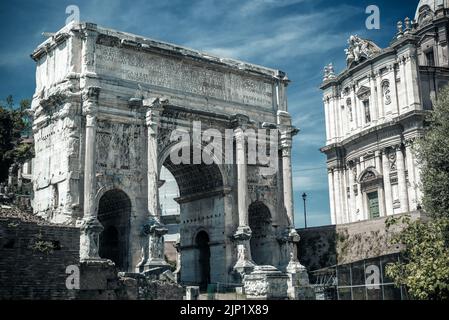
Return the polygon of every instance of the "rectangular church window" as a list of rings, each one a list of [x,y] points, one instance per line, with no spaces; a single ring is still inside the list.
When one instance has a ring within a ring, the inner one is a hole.
[[[363,101],[364,110],[365,114],[365,123],[367,124],[371,122],[370,109],[370,105],[369,100],[364,100],[366,101]]]
[[[379,205],[378,192],[377,191],[368,194],[368,205],[370,216],[371,219],[378,218],[380,215],[379,209]]]
[[[431,50],[427,52],[426,51],[426,56],[427,66],[433,66],[431,67],[435,66],[435,63],[434,52],[435,51]]]

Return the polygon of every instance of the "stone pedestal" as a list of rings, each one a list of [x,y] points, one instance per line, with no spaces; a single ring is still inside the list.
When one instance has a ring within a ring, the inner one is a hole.
[[[234,270],[239,274],[242,279],[244,275],[250,274],[254,270],[255,264],[252,260],[250,250],[250,240],[252,232],[249,227],[239,227],[234,235],[234,239],[237,243],[238,259],[234,266]]]
[[[186,290],[185,300],[197,300],[199,299],[200,291],[198,286],[188,286],[187,285]]]
[[[161,273],[171,268],[165,260],[164,253],[164,236],[169,230],[162,224],[159,221],[156,217],[151,217],[148,222],[143,228],[143,232],[148,238],[148,257],[146,262],[144,263],[143,268],[144,273],[152,272]]]
[[[118,277],[116,268],[114,263],[110,260],[104,259],[100,259],[96,260],[90,259],[92,260],[87,260],[80,263],[80,290],[107,290],[111,289],[111,282],[117,281]]]
[[[83,219],[80,228],[80,261],[93,260],[100,260],[99,253],[99,234],[103,231],[103,227],[99,221],[94,217],[90,217],[92,218]]]
[[[243,281],[244,289],[247,299],[264,300],[282,300],[288,298],[287,293],[289,276],[272,266],[255,266],[253,272],[248,275],[245,275]]]
[[[173,272],[175,277],[175,280],[178,284],[181,280],[181,255],[180,242],[179,235],[175,245],[175,247],[177,252],[176,257],[176,270]]]
[[[297,250],[297,246],[300,240],[300,236],[295,229],[291,229],[289,233],[288,239],[288,243],[290,255],[290,260],[286,268],[286,271],[289,279],[288,282],[288,295],[289,299],[295,300],[299,300],[312,299],[313,290],[310,286],[308,273],[305,267],[299,262],[298,257]]]

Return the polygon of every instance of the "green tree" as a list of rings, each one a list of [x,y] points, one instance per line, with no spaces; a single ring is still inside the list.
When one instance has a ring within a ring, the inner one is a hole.
[[[4,181],[7,177],[9,168],[14,162],[22,163],[26,160],[32,158],[33,154],[33,146],[29,145],[21,144],[23,132],[30,132],[31,120],[28,113],[30,105],[30,100],[21,100],[19,109],[14,109],[13,98],[10,94],[6,99],[6,104],[4,105],[0,103],[0,182]]]
[[[393,279],[397,285],[404,285],[413,299],[449,300],[449,143],[449,88],[447,87],[439,93],[438,100],[434,102],[434,108],[426,119],[427,125],[424,137],[418,141],[416,150],[418,162],[421,167],[421,174],[423,197],[423,208],[429,216],[429,221],[412,221],[407,218],[401,221],[405,226],[403,231],[393,237],[393,243],[402,244],[404,248],[401,252],[401,262],[389,264],[386,270],[387,275]],[[387,228],[399,220],[389,219],[387,223]]]
[[[407,216],[392,222],[389,218],[389,224],[394,224],[400,221],[405,225],[404,230],[393,237],[392,243],[404,245],[404,249],[401,253],[401,262],[391,264],[387,265],[386,272],[389,277],[393,278],[397,286],[405,286],[412,299],[433,300],[449,300],[449,220],[445,218],[439,218],[428,221],[411,221]]]
[[[439,94],[438,99],[434,104],[434,109],[427,118],[429,126],[424,136],[418,143],[417,154],[419,162],[422,167],[422,178],[423,206],[428,213],[435,217],[449,217],[449,121],[449,87],[445,87]]]

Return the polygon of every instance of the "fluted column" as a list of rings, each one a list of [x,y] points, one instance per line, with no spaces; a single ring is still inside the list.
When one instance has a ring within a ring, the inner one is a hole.
[[[405,57],[404,65],[406,77],[406,82],[408,80],[407,91],[409,106],[415,108],[420,108],[420,100],[419,87],[418,83],[414,80],[418,78],[417,58],[416,49],[412,48],[410,54]]]
[[[358,180],[358,176],[360,175],[362,171],[361,164],[363,158],[360,158],[356,160],[356,165],[357,171],[356,175],[357,185],[357,195],[356,199],[357,205],[357,214],[358,220],[362,220],[365,218],[363,202],[363,198],[362,189],[360,184]]]
[[[237,261],[233,268],[242,276],[251,272],[255,265],[252,259],[250,245],[250,241],[252,234],[249,224],[248,209],[248,193],[247,170],[247,144],[245,131],[248,126],[249,118],[243,115],[237,115],[234,120],[236,129],[234,131],[236,150],[237,184],[238,223],[237,229],[233,237],[237,247]]]
[[[335,209],[336,223],[339,224],[343,223],[341,205],[341,192],[340,177],[340,173],[339,168],[335,167],[333,171],[334,173],[334,193]]]
[[[370,98],[370,105],[371,121],[376,123],[379,117],[379,109],[378,105],[380,101],[377,99],[376,94],[376,85],[375,78],[374,74],[370,74],[368,77],[370,86],[371,93]]]
[[[393,65],[389,65],[391,66],[388,66],[389,71],[388,78],[390,86],[391,92],[391,113],[394,114],[399,114],[399,105],[396,81],[396,73]],[[401,82],[402,84],[402,79]]]
[[[97,218],[96,206],[95,202],[96,188],[96,120],[98,109],[98,101],[100,88],[96,87],[88,87],[83,93],[83,114],[86,120],[85,133],[84,185],[84,205],[83,203],[84,215],[81,225],[80,246],[80,261],[86,260],[99,259],[99,235],[103,229],[103,227]]]
[[[379,120],[382,120],[385,116],[384,100],[382,84],[380,75],[379,73],[375,73],[376,84],[377,88],[377,104],[378,110]]]
[[[349,216],[347,190],[346,170],[346,166],[343,166],[340,171],[341,189],[341,196],[342,204],[341,202],[342,210],[342,218],[344,223],[349,223]]]
[[[326,134],[326,141],[329,143],[331,139],[330,119],[329,105],[329,100],[330,99],[326,98],[324,99],[323,99],[325,115]]]
[[[150,269],[156,266],[169,266],[165,261],[163,236],[168,232],[167,228],[160,222],[159,189],[158,158],[157,139],[161,113],[162,113],[164,104],[168,101],[158,98],[154,99],[147,99],[143,100],[143,107],[146,108],[147,146],[147,186],[148,220],[143,229],[144,236],[148,236],[148,255],[144,270]]]
[[[402,212],[407,212],[409,211],[409,207],[407,187],[406,179],[405,166],[404,158],[401,145],[397,145],[396,147],[395,145],[396,156],[396,160],[398,179],[398,186],[399,198]]]
[[[417,191],[416,193],[417,187],[415,178],[414,157],[415,157],[413,149],[413,141],[408,139],[405,143],[406,162],[406,166],[408,173],[408,178],[409,182],[408,186],[409,204],[409,209],[413,211],[417,209]]]
[[[245,227],[249,226],[248,207],[248,194],[247,172],[246,149],[246,137],[244,132],[242,128],[238,128],[234,131],[236,140],[236,152],[237,170],[238,192],[238,207],[239,223],[239,227]]]
[[[408,87],[406,70],[405,71],[406,65],[406,57],[401,57],[400,60],[399,66],[401,74],[401,84],[403,87],[403,95],[405,103],[405,104],[400,107],[402,108],[398,108],[399,110],[399,114],[402,114],[402,110],[407,109],[408,109],[410,101],[409,102],[408,91]]]
[[[378,189],[379,200],[380,216],[386,216],[385,194],[383,183],[382,184]],[[376,151],[375,154],[375,160],[376,168],[381,175],[383,175],[382,156],[382,155],[381,151]]]
[[[349,192],[350,198],[348,204],[349,202],[349,221],[347,222],[355,222],[356,220],[356,207],[357,207],[355,194],[354,191],[354,187],[353,189],[355,179],[354,170],[352,162],[348,164],[348,171],[349,175],[348,182]]]
[[[383,176],[384,182],[383,180],[385,199],[385,204],[386,216],[391,215],[394,213],[393,204],[392,193],[392,189],[390,179],[390,165],[388,155],[388,149],[384,149],[382,152],[382,160]]]
[[[282,167],[283,183],[284,205],[288,219],[288,223],[291,228],[295,228],[294,221],[293,195],[292,177],[291,158],[291,141],[281,141],[282,155]]]
[[[331,222],[333,225],[337,224],[336,212],[335,207],[335,199],[334,180],[334,175],[333,168],[328,168],[328,178],[329,190],[330,204]]]
[[[413,156],[414,176],[416,188],[415,187],[416,195],[417,206],[421,207],[422,206],[423,194],[421,186],[422,182],[421,180],[422,172],[422,168],[421,164],[419,164],[418,160],[415,154]]]
[[[355,92],[355,85],[351,84],[350,96],[352,108],[352,116],[353,120],[352,122],[352,126],[351,126],[353,131],[358,129],[359,127],[358,113],[360,112],[357,105],[357,98]]]
[[[337,125],[338,127],[337,118],[337,114],[335,113],[334,98],[332,95],[328,101],[328,108],[329,122],[329,126],[330,134],[329,136],[330,142],[335,142],[337,138],[338,134],[337,133]]]

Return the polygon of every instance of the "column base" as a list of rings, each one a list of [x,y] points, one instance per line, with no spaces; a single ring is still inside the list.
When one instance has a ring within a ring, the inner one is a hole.
[[[158,260],[153,260],[149,261],[143,265],[143,269],[142,273],[147,276],[158,276],[164,272],[168,270],[170,270],[170,265],[166,262],[163,260],[156,259]]]
[[[242,226],[244,227],[239,227],[233,237],[237,244],[237,253],[238,259],[236,263],[233,268],[239,275],[240,273],[241,279],[246,274],[251,273],[256,265],[253,261],[251,257],[250,246],[250,240],[252,233],[251,229],[246,226]]]
[[[286,267],[286,272],[288,276],[288,282],[287,280],[288,288],[287,292],[289,299],[294,300],[306,300],[315,299],[314,289],[310,287],[309,278],[306,268],[299,262],[297,254],[297,246],[300,240],[300,236],[294,228],[290,228],[288,232],[287,240],[289,251],[290,259],[288,264]]]
[[[256,266],[254,270],[251,274],[245,276],[243,280],[244,289],[247,299],[256,300],[284,300],[288,298],[287,294],[288,290],[288,276],[273,266],[265,265],[267,266]]]
[[[80,228],[81,231],[80,236],[80,261],[103,261],[99,255],[99,235],[104,229],[100,222],[95,218],[89,218],[82,221]]]

